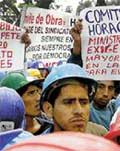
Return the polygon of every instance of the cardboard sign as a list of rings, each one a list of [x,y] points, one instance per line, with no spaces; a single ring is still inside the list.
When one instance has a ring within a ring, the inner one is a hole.
[[[22,30],[18,27],[4,21],[0,20],[0,71],[7,71],[20,70],[24,68],[24,45],[20,43],[21,31]]]
[[[81,18],[83,18],[83,23],[82,42],[82,52],[84,63],[84,67],[91,77],[92,77],[98,80],[120,80],[120,7],[113,6],[111,7],[97,7],[85,9],[81,12]]]
[[[32,43],[28,49],[27,48],[27,52],[26,56],[28,60],[29,59],[38,60],[43,62],[45,66],[52,66],[56,65],[57,62],[61,61],[65,62],[70,55],[71,54],[70,50],[72,46],[72,41],[73,41],[69,33],[69,29],[73,26],[76,20],[75,17],[68,13],[64,13],[51,10],[42,9],[38,8],[29,8],[26,10],[26,14],[25,12],[22,13],[26,15],[23,17],[22,15],[22,18],[23,22],[21,23],[25,28],[29,29],[30,36],[32,41]]]

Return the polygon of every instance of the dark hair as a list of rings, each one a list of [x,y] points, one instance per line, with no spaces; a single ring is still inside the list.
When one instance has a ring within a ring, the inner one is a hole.
[[[50,94],[50,95],[47,101],[51,103],[52,105],[53,106],[54,106],[56,98],[58,97],[62,87],[64,86],[62,86],[57,88]],[[89,101],[91,102],[93,99],[93,93],[91,96],[90,94],[92,90],[92,88],[90,87],[88,87],[88,91]],[[94,95],[95,95],[95,94],[94,93]]]
[[[27,90],[29,85],[28,85],[26,86],[25,86],[21,88],[20,87],[17,91],[20,96],[22,96]]]
[[[58,97],[62,87],[64,86],[59,86],[61,87],[57,87],[50,95],[47,101],[51,103],[52,105],[53,106],[54,106],[56,98]]]
[[[60,87],[58,87],[52,91],[52,92],[46,100],[45,100],[41,97],[40,103],[40,107],[43,111],[43,106],[44,102],[49,101],[47,102],[51,102],[50,103],[54,108],[55,101],[57,97],[58,97],[62,87],[64,87],[62,86]]]
[[[22,87],[17,90],[18,94],[21,96],[25,93],[30,85],[36,86],[42,89],[42,86],[43,82],[40,82],[36,81],[34,82],[33,82]]]
[[[120,81],[112,81],[114,82],[115,92],[115,93],[119,94],[120,92]]]
[[[64,85],[62,85],[57,87],[49,94],[49,90],[48,89],[47,95],[50,95],[48,96],[49,97],[45,99],[47,100],[42,100],[42,97],[41,99],[41,103],[40,101],[41,105],[41,109],[43,107],[44,101],[48,101],[49,102],[54,106],[56,98],[58,97],[62,87],[66,85],[68,84],[66,84]],[[92,85],[87,83],[88,81],[83,80],[79,80],[79,83],[80,82],[88,86],[88,93],[89,101],[91,102],[92,101],[94,96],[96,92],[97,85],[95,85],[93,89],[93,87],[90,86]],[[78,80],[79,79],[74,78],[74,79],[78,81]],[[61,81],[59,81],[59,83],[63,82],[63,80]],[[52,87],[51,88],[52,90]],[[94,92],[93,90],[94,89]]]

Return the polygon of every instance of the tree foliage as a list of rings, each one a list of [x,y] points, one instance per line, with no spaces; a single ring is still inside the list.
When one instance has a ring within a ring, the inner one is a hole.
[[[15,4],[16,4],[16,0],[2,0],[0,3],[0,18],[3,20],[13,24],[13,23],[17,25],[19,25],[20,21],[21,13],[21,8],[25,7],[23,6],[30,7],[37,7],[44,8],[48,9],[50,4],[53,0],[33,0],[35,1],[31,0],[24,0],[24,3],[21,3],[18,7],[18,9]]]
[[[1,19],[6,21],[10,23],[12,23],[16,22],[20,15],[20,13],[18,9],[15,4],[16,2],[16,0],[10,0],[12,1],[8,0],[4,0],[0,2],[0,17]]]
[[[49,9],[49,5],[54,1],[52,0],[36,0],[36,6],[42,8]]]
[[[37,7],[42,8],[49,9],[50,4],[55,2],[53,1],[55,0],[24,0],[24,2],[18,5],[20,6],[16,7],[16,0],[2,0],[0,3],[0,17],[1,19],[6,21],[10,23],[15,23],[13,24],[19,25],[20,21],[21,14],[21,10],[24,6],[27,7]],[[120,0],[110,0],[112,1],[104,0],[97,0],[96,6],[97,4],[97,6],[114,5],[120,5]],[[92,1],[88,0],[84,2],[82,0],[79,6],[78,4],[77,13],[75,14],[79,15],[80,11],[85,8],[91,6],[91,2]],[[57,9],[57,3],[55,8]],[[68,5],[69,7],[66,8],[70,8],[69,3]],[[71,9],[68,11],[71,12]]]
[[[106,4],[105,0],[97,0],[96,6],[106,6]]]

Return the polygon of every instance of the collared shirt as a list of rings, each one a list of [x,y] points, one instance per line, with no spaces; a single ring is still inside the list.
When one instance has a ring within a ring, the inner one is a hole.
[[[114,114],[117,109],[118,105],[117,107],[116,100],[111,100],[107,106],[103,109],[99,108],[95,106],[94,106],[93,102],[91,102],[90,107],[90,121],[91,121],[98,124],[102,125],[109,130],[109,126],[112,118]]]
[[[101,136],[105,136],[103,135],[107,134],[108,131],[107,130],[104,126],[91,122],[88,122],[87,126],[86,131],[85,133],[94,134],[92,135]],[[54,128],[51,124],[51,127],[50,127],[43,132],[42,135],[48,134],[54,132],[53,130]]]

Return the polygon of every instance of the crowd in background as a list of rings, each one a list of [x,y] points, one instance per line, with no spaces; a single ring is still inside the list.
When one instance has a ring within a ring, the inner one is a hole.
[[[35,60],[29,60],[27,63],[27,67],[26,71],[20,72],[12,72],[8,73],[4,72],[0,72],[0,138],[1,143],[0,146],[0,150],[8,148],[14,144],[33,137],[36,135],[46,135],[50,133],[64,131],[69,131],[85,133],[96,135],[103,138],[111,140],[117,144],[120,144],[120,81],[106,80],[97,81],[89,77],[83,67],[82,57],[81,53],[81,33],[83,28],[82,21],[77,21],[74,26],[70,31],[72,37],[74,42],[72,52],[71,50],[71,55],[68,59],[66,64],[59,64],[55,67],[49,68],[41,66],[40,62]],[[29,35],[25,33],[22,38],[23,41],[25,44],[27,48],[31,42],[29,38]],[[9,138],[15,130],[18,130],[14,136],[9,139]],[[2,137],[5,137],[6,142],[2,141]],[[19,130],[20,127],[23,130]]]

